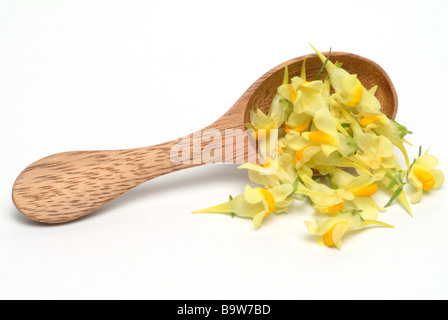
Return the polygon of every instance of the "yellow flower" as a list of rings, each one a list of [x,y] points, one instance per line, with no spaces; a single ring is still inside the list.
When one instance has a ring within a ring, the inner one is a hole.
[[[338,151],[346,158],[354,162],[359,166],[363,168],[364,173],[377,170],[380,168],[388,168],[397,167],[397,157],[394,153],[394,144],[386,137],[378,134],[372,130],[364,130],[362,126],[355,117],[343,108],[337,107],[336,110],[339,114],[335,123],[342,123],[349,127],[337,128],[341,132],[340,137],[340,142]]]
[[[350,74],[342,68],[338,67],[329,60],[328,59],[325,67],[329,75],[331,84],[335,90],[336,93],[341,96],[344,105],[348,107],[356,107],[360,102],[363,95],[364,88],[358,79],[357,80],[357,75]],[[317,49],[312,46],[316,53],[323,63],[326,61],[326,57],[320,53]]]
[[[308,82],[299,77],[293,77],[291,80],[292,84],[284,84],[279,87],[277,92],[284,98],[293,103],[293,111],[298,114],[305,113],[312,117],[314,116],[315,112],[323,108],[328,108],[324,96],[324,87],[322,81],[316,81]]]
[[[370,176],[362,173],[356,176],[355,176],[344,170],[336,168],[331,171],[331,182],[335,185],[344,189],[352,193],[354,197],[348,204],[353,206],[355,209],[363,211],[359,213],[366,219],[377,219],[379,211],[381,210],[372,196],[376,194],[379,188],[377,181],[383,178],[381,174]]]
[[[406,172],[400,169],[398,162],[395,167],[389,168],[387,169],[383,167],[378,169],[374,171],[377,175],[382,176],[381,181],[387,189],[393,192],[392,196],[388,203],[385,207],[390,206],[393,202],[395,198],[399,198],[402,203],[412,218],[413,214],[404,190],[403,190],[405,183],[403,180],[406,176]]]
[[[327,106],[315,112],[315,114],[312,122],[313,124],[310,132],[303,132],[302,135],[305,139],[309,140],[312,145],[316,145],[321,147],[324,154],[328,156],[333,152],[337,150],[339,145],[339,135],[336,126],[335,121]]]
[[[354,168],[359,171],[367,174],[371,174],[369,170],[365,166],[354,159],[348,159],[340,154],[339,152],[333,152],[327,156],[322,152],[316,152],[306,161],[306,165],[310,168],[315,169],[319,171],[330,171],[332,167],[349,168]],[[309,148],[304,151],[304,155],[310,155],[312,151],[312,148]]]
[[[244,193],[241,194],[222,204],[193,212],[194,213],[224,213],[233,214],[240,217],[253,219],[253,221],[255,228],[259,228],[264,218],[274,212],[279,213],[286,212],[291,204],[292,200],[288,199],[294,190],[293,186],[289,184],[284,184],[270,189],[258,188],[251,188],[250,186],[246,186]]]
[[[283,125],[286,120],[292,109],[291,104],[280,95],[276,94],[270,106],[267,116],[274,120],[274,127],[278,129],[279,128]]]
[[[305,83],[305,81],[299,77],[295,77],[291,80],[292,84],[286,83],[285,83],[278,87],[277,92],[280,96],[292,103],[293,108],[301,97],[301,93],[302,92],[298,91],[298,87]]]
[[[364,88],[359,80],[358,81],[357,75],[351,74],[342,68],[337,66],[328,60],[325,67],[329,75],[331,84],[335,90],[334,99],[347,107],[352,108],[357,107],[361,111],[379,111],[381,108],[381,104],[371,91]],[[326,61],[326,57],[314,47],[311,45],[314,50],[323,63]]]
[[[290,112],[291,107],[289,102],[284,99],[281,95],[277,94],[274,98],[271,104],[269,109],[268,114],[264,114],[259,108],[257,111],[250,110],[250,122],[245,124],[246,128],[254,130],[252,133],[252,137],[257,140],[264,140],[271,136],[271,130],[280,128],[286,120]]]
[[[404,137],[408,134],[412,133],[406,127],[399,124],[394,120],[389,119],[386,115],[379,111],[375,112],[363,111],[357,115],[360,124],[364,130],[371,130],[375,132],[378,136],[385,136],[394,145],[401,151],[405,160],[408,169],[409,171],[410,166],[408,153],[404,146],[404,142],[410,144]]]
[[[288,153],[284,153],[279,155],[277,159],[268,159],[263,166],[256,164],[245,163],[237,168],[240,169],[247,169],[248,171],[249,179],[253,182],[257,184],[262,185],[267,188],[272,188],[281,184],[292,184],[297,177],[297,173],[295,169],[295,165],[292,156]]]
[[[285,132],[288,133],[291,131],[299,132],[300,133],[306,131],[309,127],[311,123],[312,118],[308,114],[304,113],[299,114],[299,113],[292,112],[289,117],[285,125]]]
[[[399,124],[393,120],[388,119],[384,115],[379,121],[375,121],[377,125],[373,129],[377,135],[381,135],[387,138],[394,145],[399,149],[403,156],[405,160],[408,170],[410,169],[410,165],[409,158],[407,151],[404,146],[403,142],[407,142],[409,144],[403,137],[411,132],[406,129],[407,128]],[[381,117],[379,116],[372,116],[375,117]]]
[[[427,153],[423,155],[418,157],[413,164],[408,176],[408,180],[415,189],[414,193],[411,196],[411,203],[418,203],[421,199],[423,191],[428,191],[440,188],[444,181],[444,177],[443,173],[439,170],[435,169],[439,162],[438,162],[437,158]]]
[[[276,121],[272,118],[265,114],[258,108],[256,112],[252,110],[250,112],[250,123],[246,123],[246,128],[254,130],[252,133],[252,137],[257,140],[263,140],[270,136],[271,129],[276,129]]]
[[[306,139],[297,132],[293,131],[288,134],[282,139],[282,145],[284,145],[287,150],[291,152],[295,165],[297,169],[309,161],[314,155],[318,153],[322,150],[320,146],[313,145],[310,141]]]
[[[394,150],[394,146],[389,139],[382,135],[378,135],[371,131],[364,131],[359,123],[353,121],[352,123],[353,137],[362,152],[357,152],[356,157],[360,161],[373,170],[380,168],[382,166],[387,167],[394,167],[396,162],[396,156]]]
[[[362,218],[356,210],[349,210],[337,216],[328,218],[327,220],[322,220],[316,219],[316,222],[304,221],[310,233],[319,236],[317,242],[321,246],[333,247],[333,246],[340,250],[343,236],[348,232],[363,229],[370,225],[375,225],[393,228],[391,225],[375,220],[366,220]]]
[[[314,208],[325,214],[334,214],[339,212],[345,205],[345,200],[353,200],[354,197],[352,193],[341,188],[333,189],[322,183],[316,181],[311,178],[312,172],[311,170],[305,168],[307,167],[303,167],[297,170],[300,178],[303,182],[303,185],[299,183],[298,187],[295,193],[302,195],[309,196],[314,205]]]

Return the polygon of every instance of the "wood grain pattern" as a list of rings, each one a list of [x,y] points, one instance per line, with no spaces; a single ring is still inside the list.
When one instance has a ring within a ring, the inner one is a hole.
[[[13,201],[19,211],[34,220],[51,224],[68,222],[82,217],[92,212],[131,189],[145,182],[165,174],[204,164],[203,162],[173,164],[170,160],[170,151],[180,140],[174,140],[153,146],[126,150],[80,151],[59,153],[42,159],[28,166],[18,177],[13,187],[12,195]],[[228,112],[215,122],[197,133],[203,132],[208,129],[215,129],[220,131],[223,137],[226,129],[244,129],[244,123],[249,121],[250,110],[260,109],[266,113],[278,87],[282,82],[285,63],[289,66],[290,76],[299,75],[303,61],[306,59],[307,75],[308,79],[315,79],[322,64],[315,53],[290,60],[275,67],[258,79],[241,97]],[[397,96],[391,80],[382,68],[375,63],[365,58],[352,54],[340,52],[333,52],[331,60],[342,62],[345,68],[356,74],[367,89],[378,83],[377,96],[383,107],[383,111],[391,118],[395,117],[398,105]],[[191,157],[195,158],[209,142],[205,141],[200,144],[197,150],[192,150]],[[247,156],[247,148],[241,151]],[[222,141],[222,143],[235,143],[232,141]],[[194,134],[183,138],[193,138]],[[322,78],[327,77],[324,71]],[[233,162],[240,160],[234,157]],[[230,162],[223,157],[222,161]],[[229,146],[236,148],[236,144]]]

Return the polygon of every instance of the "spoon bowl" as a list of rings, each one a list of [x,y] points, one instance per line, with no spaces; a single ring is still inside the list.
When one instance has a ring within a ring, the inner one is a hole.
[[[398,105],[398,98],[393,83],[383,68],[373,61],[358,55],[342,52],[331,52],[330,60],[334,63],[339,62],[343,64],[343,68],[353,74],[357,74],[358,78],[365,88],[369,89],[378,84],[378,88],[375,95],[380,102],[382,107],[381,111],[393,120],[396,116]],[[255,110],[259,108],[266,113],[269,109],[271,103],[276,93],[276,88],[283,82],[284,69],[287,63],[290,76],[300,76],[303,61],[306,60],[306,72],[308,81],[316,79],[322,66],[322,62],[316,54],[309,54],[285,62],[272,69],[251,86],[248,92],[251,92],[246,108],[244,122],[249,122],[249,118],[250,110]],[[324,79],[328,76],[325,69],[321,72],[320,79]],[[327,56],[327,52],[322,53]]]
[[[222,139],[229,130],[245,130],[244,124],[249,122],[250,110],[260,109],[266,113],[277,91],[278,86],[282,84],[285,63],[287,64],[290,76],[299,75],[305,58],[306,60],[307,79],[316,79],[322,63],[315,53],[293,59],[275,67],[258,79],[224,115],[212,124],[197,132],[178,139],[153,146],[134,149],[114,150],[65,152],[52,155],[32,163],[19,175],[14,184],[12,192],[13,201],[18,210],[33,220],[50,224],[64,223],[78,219],[91,213],[124,193],[145,182],[165,174],[212,162],[203,160],[203,155],[210,143],[210,139],[206,140],[195,138],[214,133],[219,133],[215,137],[221,138],[223,149],[232,148],[231,156],[219,156],[215,162],[238,163],[244,162],[248,154],[248,148],[235,142],[234,139]],[[394,119],[396,114],[398,105],[397,95],[390,79],[384,70],[373,61],[351,53],[332,52],[330,61],[343,63],[345,69],[356,75],[367,90],[378,84],[376,95],[382,106],[382,112]],[[178,158],[179,150],[188,150],[185,157]],[[321,74],[321,79],[325,79],[327,75],[324,70]]]

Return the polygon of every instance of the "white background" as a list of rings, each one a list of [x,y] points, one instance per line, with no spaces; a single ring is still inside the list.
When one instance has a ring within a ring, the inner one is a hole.
[[[309,42],[320,49],[351,52],[373,59],[386,70],[394,83],[399,97],[398,120],[415,133],[409,138],[415,146],[408,149],[413,159],[420,144],[439,158],[442,171],[448,172],[447,132],[448,44],[448,1],[442,1],[206,1],[113,1],[0,0],[0,133],[1,143],[0,188],[0,299],[448,299],[448,219],[446,186],[424,197],[421,203],[413,207],[415,218],[410,218],[398,201],[379,219],[394,225],[395,229],[371,228],[346,237],[341,251],[317,246],[302,221],[314,217],[308,203],[295,205],[289,214],[269,217],[259,230],[254,230],[251,221],[222,215],[191,215],[191,211],[226,201],[229,194],[238,195],[249,181],[246,173],[231,165],[210,165],[179,172],[145,183],[91,215],[76,222],[55,226],[40,225],[21,215],[11,203],[11,190],[15,179],[27,165],[45,156],[63,151],[133,148],[147,146],[180,137],[204,127],[222,115],[255,80],[271,68],[289,59],[312,52]]]

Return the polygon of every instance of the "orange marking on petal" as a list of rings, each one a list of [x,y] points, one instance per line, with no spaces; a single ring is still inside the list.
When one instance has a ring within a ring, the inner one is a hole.
[[[328,207],[323,210],[324,213],[333,213],[337,212],[343,208],[345,203],[344,204],[344,200],[342,200],[342,201],[332,206]]]
[[[291,102],[294,103],[295,103],[295,101],[297,97],[297,95],[294,89],[293,85],[291,85],[290,90],[290,94]]]
[[[343,223],[342,221],[337,223],[330,229],[330,230],[323,235],[323,240],[325,244],[326,245],[330,247],[334,246],[335,244],[334,240],[333,239],[333,233],[335,228],[338,224]]]
[[[372,115],[373,116],[368,116],[363,118],[360,120],[360,124],[364,127],[377,121],[382,122],[384,122],[384,119],[378,116]]]
[[[269,157],[265,159],[264,162],[263,166],[264,168],[269,167],[271,162],[271,157],[270,159]]]
[[[435,179],[433,175],[428,171],[420,168],[418,167],[414,167],[414,174],[419,181],[422,182],[423,186],[423,190],[424,190],[428,191],[433,189],[435,183]]]
[[[373,195],[377,192],[378,188],[378,185],[376,184],[371,184],[351,191],[355,196],[360,197],[369,197]]]
[[[347,107],[354,107],[359,104],[359,103],[361,100],[363,92],[363,88],[361,84],[358,79],[357,84],[357,86],[355,90],[355,92],[351,98],[346,104]]]
[[[289,127],[291,126],[285,125],[285,132],[288,133],[292,130],[293,131],[299,132],[301,133],[305,131],[309,126],[311,121],[311,117],[310,119],[308,119],[302,124],[294,128]]]
[[[304,151],[308,148],[312,146],[305,146],[305,147],[297,151],[294,157],[295,162],[297,162],[303,159],[304,157]]]
[[[263,195],[264,199],[266,202],[268,206],[268,211],[266,214],[266,216],[272,213],[275,209],[276,205],[275,200],[273,196],[268,190],[261,188],[257,188],[259,192]]]
[[[335,142],[334,138],[330,135],[322,131],[318,130],[313,130],[315,131],[310,132],[309,137],[310,141],[314,142],[333,143]]]

